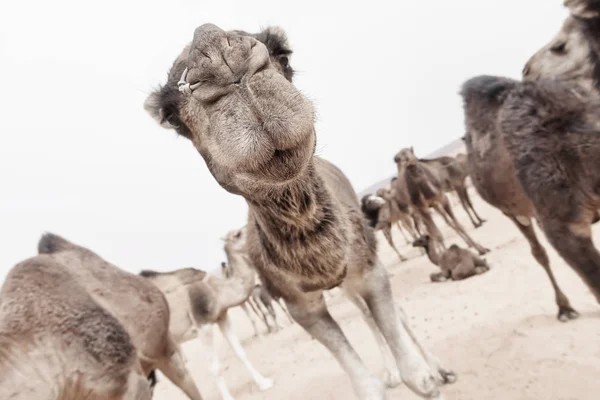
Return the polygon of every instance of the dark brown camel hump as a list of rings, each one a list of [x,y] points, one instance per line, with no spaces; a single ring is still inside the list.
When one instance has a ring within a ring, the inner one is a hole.
[[[139,276],[146,277],[153,277],[159,275],[160,273],[155,271],[149,270],[142,270],[139,274]]]
[[[496,103],[502,103],[508,93],[520,82],[507,78],[484,75],[468,79],[462,86],[460,93],[466,103],[475,102],[482,102],[483,104]]]
[[[73,249],[78,248],[78,246],[55,234],[47,232],[43,234],[38,243],[38,254],[51,254],[59,252]]]

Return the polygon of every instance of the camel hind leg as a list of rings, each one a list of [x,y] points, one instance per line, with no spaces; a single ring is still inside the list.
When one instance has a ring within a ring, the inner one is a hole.
[[[591,233],[591,217],[589,221],[584,221],[575,223],[571,223],[555,220],[542,220],[541,222],[545,233],[551,243],[568,264],[572,267],[587,285],[594,295],[599,303],[600,301],[600,254],[593,244]]]
[[[455,191],[459,199],[462,206],[475,228],[479,228],[483,223],[476,213],[474,209],[470,203],[470,199],[468,200],[468,196],[466,188],[462,187],[458,187],[460,188],[455,188]]]
[[[486,222],[486,220],[480,217],[477,213],[474,207],[470,198],[470,195],[468,194],[468,190],[465,185],[464,190],[464,197],[467,204],[467,205],[474,215],[475,217],[479,222],[480,226],[484,223]]]
[[[251,323],[256,336],[260,336],[260,332],[259,330],[256,322],[252,316],[250,311],[248,307],[248,301],[247,301],[241,304],[242,311],[243,310],[244,311]]]
[[[396,253],[398,256],[401,262],[406,261],[406,258],[401,255],[401,254],[396,247],[393,241],[393,239],[391,233],[391,224],[386,224],[382,229],[383,234],[388,243]]]
[[[222,400],[234,400],[233,396],[230,393],[222,374],[218,352],[214,340],[214,325],[209,323],[202,326],[199,331],[199,339],[205,349],[205,353],[209,363],[209,371],[215,382],[221,396]]]
[[[468,245],[476,249],[480,255],[482,255],[490,251],[489,249],[485,248],[471,238],[460,223],[456,218],[446,196],[444,197],[442,205],[442,209],[440,209],[440,205],[436,204],[436,209],[445,220],[451,228],[455,230],[465,241]]]
[[[262,392],[263,391],[270,389],[274,383],[272,379],[266,378],[258,372],[249,360],[238,338],[233,331],[230,320],[227,314],[218,321],[218,325],[222,333],[226,339],[237,358],[241,361],[248,371],[251,377]]]
[[[528,220],[507,215],[515,224],[528,241],[531,249],[532,254],[536,260],[543,268],[546,272],[550,280],[555,293],[556,303],[558,307],[558,319],[563,322],[576,318],[580,315],[571,306],[569,300],[560,288],[555,278],[549,263],[549,259],[545,250],[539,242],[535,233],[531,219],[526,219]]]
[[[159,360],[156,366],[168,379],[185,393],[190,400],[203,400],[194,381],[186,367],[184,361],[176,343],[169,337],[170,345],[166,357],[161,360]]]

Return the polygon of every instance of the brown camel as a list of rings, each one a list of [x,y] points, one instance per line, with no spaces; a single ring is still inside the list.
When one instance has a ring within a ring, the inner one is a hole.
[[[39,399],[52,400],[106,399],[117,400],[151,400],[150,387],[146,378],[152,369],[158,368],[193,400],[202,399],[184,363],[179,348],[169,334],[169,308],[162,293],[152,284],[109,263],[91,251],[53,234],[44,234],[38,244],[39,255],[17,264],[9,273],[0,291],[0,398],[19,400]]]
[[[479,227],[486,221],[479,217],[472,204],[466,185],[466,179],[468,176],[468,169],[466,157],[463,153],[455,157],[444,156],[430,159],[419,159],[419,161],[431,167],[436,170],[438,179],[442,184],[443,190],[446,192],[454,191],[459,199],[461,204],[475,228]]]
[[[328,311],[323,296],[323,291],[340,285],[361,310],[379,342],[382,354],[387,355],[388,346],[394,358],[394,368],[388,368],[391,384],[399,383],[398,371],[405,384],[421,397],[432,399],[440,398],[439,384],[455,379],[418,341],[411,329],[402,310],[395,304],[386,271],[377,257],[374,231],[364,222],[356,194],[346,176],[333,165],[313,155],[316,142],[313,105],[291,84],[292,70],[287,61],[291,53],[282,29],[269,29],[256,35],[235,31],[226,32],[209,23],[196,28],[193,41],[176,60],[170,71],[167,83],[147,99],[145,107],[154,118],[175,128],[177,132],[191,140],[204,159],[210,171],[222,187],[245,198],[249,207],[247,251],[270,294],[283,297],[293,318],[311,335],[327,347],[348,374],[358,397],[363,400],[382,400],[386,398],[384,385],[366,367]]]
[[[466,142],[473,183],[484,200],[498,208],[512,220],[529,241],[533,255],[548,274],[555,292],[559,321],[567,321],[580,315],[572,308],[568,299],[559,287],[551,270],[547,254],[537,239],[531,220],[535,217],[552,245],[565,260],[582,277],[600,302],[600,255],[592,243],[590,224],[598,220],[597,210],[600,206],[597,194],[596,160],[595,149],[600,148],[598,139],[597,90],[600,82],[598,50],[600,41],[597,28],[600,24],[600,4],[593,1],[566,1],[572,15],[566,19],[559,34],[530,59],[523,70],[524,82],[497,77],[484,76],[471,79],[463,85],[462,94],[464,100],[466,123]]]
[[[489,251],[471,238],[457,219],[454,214],[448,198],[444,191],[444,187],[436,169],[417,159],[412,148],[406,148],[399,151],[394,158],[398,168],[399,180],[404,179],[409,194],[411,203],[424,223],[429,234],[434,238],[434,242],[441,250],[445,250],[443,237],[434,221],[430,212],[430,208],[434,208],[444,219],[447,224],[471,247],[475,248],[481,256]]]
[[[214,378],[223,400],[233,400],[222,375],[217,350],[214,344],[213,335],[214,325],[218,326],[236,356],[244,365],[252,378],[261,391],[267,390],[273,386],[273,381],[262,376],[254,367],[248,359],[239,340],[232,329],[227,310],[245,303],[254,288],[255,273],[246,260],[244,230],[230,231],[226,236],[224,248],[231,273],[229,277],[224,279],[193,268],[186,268],[164,273],[144,270],[139,274],[146,278],[163,292],[171,310],[170,323],[170,332],[174,339],[180,344],[200,336],[200,340],[207,348],[208,359],[211,366],[210,371]]]
[[[419,236],[414,229],[413,221],[410,214],[407,212],[403,211],[395,200],[396,196],[394,192],[395,190],[393,186],[389,186],[391,187],[378,189],[375,194],[380,197],[386,200],[389,206],[392,225],[394,222],[402,234],[407,244],[411,243],[411,238],[407,237],[404,231],[405,229],[412,238],[412,240],[416,240]]]
[[[392,233],[392,225],[393,219],[391,207],[391,202],[381,197],[381,196],[369,194],[364,196],[361,200],[361,209],[369,224],[372,227],[377,231],[381,230],[386,240],[390,246],[398,256],[401,262],[406,261],[406,259],[398,250],[393,240]]]
[[[408,222],[403,226],[415,240],[423,233],[422,222],[418,213],[412,205],[410,199],[405,179],[403,178],[399,180],[397,175],[391,179],[389,194],[393,198],[398,209],[403,213],[409,216]]]
[[[413,247],[421,247],[425,249],[430,260],[433,264],[440,267],[441,272],[431,274],[430,279],[434,282],[442,282],[449,279],[456,280],[462,280],[472,276],[482,274],[490,270],[486,260],[481,258],[469,251],[461,248],[453,244],[446,250],[440,254],[431,243],[429,235],[424,235],[413,243]]]

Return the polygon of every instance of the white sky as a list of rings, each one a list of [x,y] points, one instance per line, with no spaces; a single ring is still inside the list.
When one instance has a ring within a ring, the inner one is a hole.
[[[195,26],[211,21],[225,29],[242,29],[253,32],[270,24],[285,27],[294,50],[292,64],[297,71],[296,85],[315,102],[318,112],[318,153],[341,166],[358,191],[396,171],[391,157],[401,147],[413,145],[418,154],[427,154],[463,134],[463,120],[458,86],[469,77],[484,73],[518,77],[526,60],[555,34],[567,13],[560,0],[521,0],[351,1],[167,1],[130,0],[91,2],[76,0],[3,1],[0,7],[0,109],[3,125],[0,135],[0,282],[13,264],[35,254],[37,241],[42,231],[52,231],[88,247],[119,266],[135,273],[141,269],[169,270],[193,265],[208,270],[218,267],[224,256],[219,238],[228,230],[245,224],[246,202],[220,188],[206,168],[202,159],[190,143],[159,127],[143,110],[143,101],[152,88],[164,82],[169,66],[192,36]]]

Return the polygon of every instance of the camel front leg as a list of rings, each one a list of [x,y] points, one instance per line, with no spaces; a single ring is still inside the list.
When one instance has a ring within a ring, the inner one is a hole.
[[[451,227],[464,238],[468,245],[473,247],[477,250],[480,255],[482,255],[490,251],[490,250],[482,246],[471,238],[460,223],[456,218],[450,205],[446,197],[443,204],[443,210],[449,217],[453,224]]]
[[[226,313],[218,322],[219,327],[237,358],[242,362],[250,374],[252,378],[261,391],[264,391],[270,389],[274,383],[272,379],[266,378],[256,370],[247,357],[245,352],[238,338],[233,331],[230,320]]]
[[[175,350],[171,355],[159,361],[156,366],[168,379],[185,393],[190,400],[203,400],[194,381],[186,367],[180,351]],[[169,338],[171,342],[170,348],[177,349],[176,343]]]
[[[388,387],[392,388],[398,386],[402,381],[396,364],[391,354],[386,342],[373,318],[373,317],[365,301],[350,285],[347,284],[343,286],[344,294],[358,307],[362,314],[363,318],[371,330],[377,342],[386,371],[385,381]]]
[[[295,323],[294,322],[285,305],[282,298],[279,298],[276,302],[283,311],[284,313],[287,317],[291,324]]]
[[[328,312],[327,307],[321,292],[302,293],[292,301],[286,300],[289,312],[292,316],[308,333],[322,344],[329,350],[349,376],[356,394],[360,400],[386,400],[385,388],[382,382],[373,375],[365,366],[356,352],[350,344],[339,326]]]
[[[432,369],[419,343],[414,340],[412,332],[407,330],[404,324],[399,322],[396,306],[393,297],[389,280],[382,264],[378,261],[372,270],[367,272],[360,280],[361,286],[360,291],[389,347],[396,361],[402,379],[411,390],[420,396],[427,399],[442,399],[443,397],[437,386],[437,382],[446,382],[441,376],[442,372],[438,369]]]

